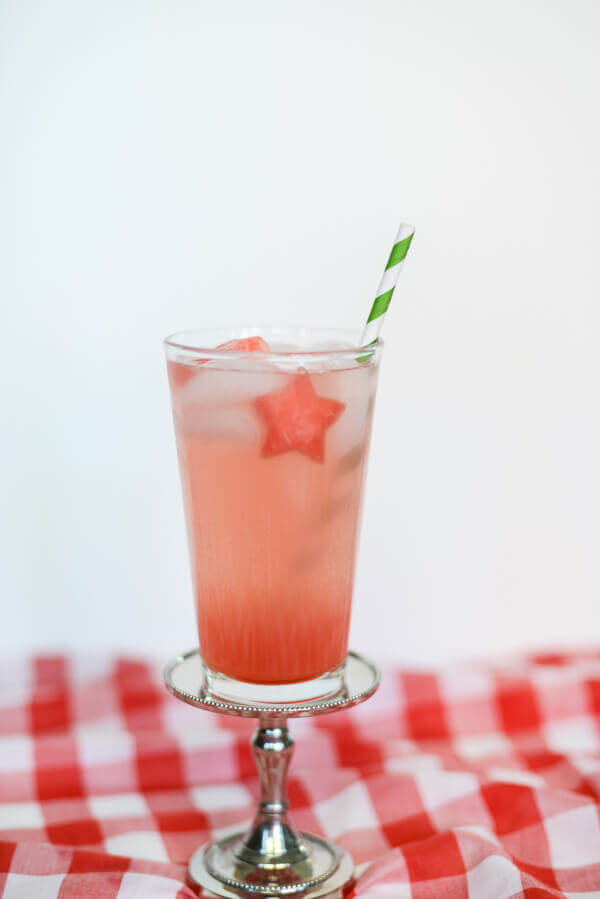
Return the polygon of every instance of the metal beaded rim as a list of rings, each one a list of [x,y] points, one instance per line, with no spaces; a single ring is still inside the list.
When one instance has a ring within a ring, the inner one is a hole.
[[[177,656],[166,665],[164,672],[164,679],[167,689],[178,698],[194,706],[227,714],[240,714],[246,717],[298,717],[304,715],[324,714],[337,709],[347,708],[367,699],[376,691],[380,683],[381,675],[377,666],[354,651],[348,651],[348,657],[369,669],[372,679],[368,687],[353,694],[336,698],[317,700],[311,703],[290,703],[286,705],[271,705],[265,704],[257,705],[234,703],[226,700],[214,698],[208,693],[194,694],[183,690],[172,683],[172,674],[176,667],[194,656],[198,658],[203,666],[199,650],[195,648]]]

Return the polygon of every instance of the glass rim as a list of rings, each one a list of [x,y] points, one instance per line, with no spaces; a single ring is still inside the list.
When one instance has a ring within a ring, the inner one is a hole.
[[[369,353],[373,356],[383,348],[384,343],[380,336],[368,344],[360,344],[360,332],[355,329],[321,326],[257,325],[253,324],[189,329],[177,331],[164,338],[163,343],[165,348],[185,354],[202,354],[204,359],[235,359],[256,355],[248,350],[234,350],[203,345],[198,342],[188,342],[192,334],[222,334],[226,332],[250,332],[246,336],[261,335],[265,332],[288,334],[301,332],[306,335],[316,335],[334,334],[351,339],[351,346],[313,349],[270,350],[260,353],[260,357],[266,360],[290,361],[296,358],[317,361],[322,358],[355,358],[357,353]],[[243,339],[241,333],[239,338],[233,336],[229,339]]]

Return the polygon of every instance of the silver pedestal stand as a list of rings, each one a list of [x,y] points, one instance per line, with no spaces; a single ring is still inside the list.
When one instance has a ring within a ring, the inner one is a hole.
[[[242,700],[230,701],[210,692],[203,662],[197,649],[174,658],[165,668],[165,683],[170,692],[179,699],[196,707],[224,714],[258,718],[260,722],[251,743],[260,781],[260,796],[254,821],[248,833],[239,833],[198,849],[190,859],[189,872],[194,882],[216,896],[237,899],[244,897],[261,897],[271,899],[284,896],[341,899],[353,882],[353,861],[349,854],[318,836],[295,832],[288,818],[286,779],[294,743],[287,727],[287,719],[329,713],[355,705],[369,698],[379,686],[380,674],[375,665],[353,652],[347,655],[343,688],[332,696],[279,704],[256,703],[250,704]]]

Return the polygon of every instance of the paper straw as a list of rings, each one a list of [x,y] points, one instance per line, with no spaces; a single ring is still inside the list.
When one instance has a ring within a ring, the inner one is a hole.
[[[368,346],[375,343],[381,331],[385,315],[391,301],[400,271],[410,246],[414,233],[414,227],[402,222],[399,229],[373,303],[361,339],[361,346]]]

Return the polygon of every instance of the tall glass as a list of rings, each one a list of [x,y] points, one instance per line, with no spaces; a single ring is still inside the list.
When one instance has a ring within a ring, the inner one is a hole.
[[[176,333],[165,341],[196,604],[199,643],[211,691],[229,697],[294,700],[329,694],[341,689],[348,637],[363,485],[365,475],[381,345],[360,351],[358,333],[335,330],[248,327]],[[259,334],[268,342],[268,353],[235,349],[235,341]]]

